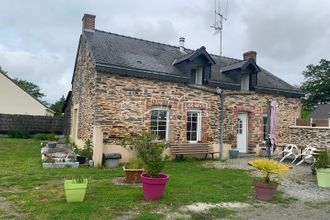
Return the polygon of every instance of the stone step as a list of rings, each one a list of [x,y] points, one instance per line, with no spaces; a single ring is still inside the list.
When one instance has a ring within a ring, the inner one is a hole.
[[[239,153],[239,158],[249,158],[256,157],[256,154],[254,153]]]

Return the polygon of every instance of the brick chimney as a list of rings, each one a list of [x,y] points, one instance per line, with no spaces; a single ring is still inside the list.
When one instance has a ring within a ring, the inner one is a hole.
[[[249,51],[244,53],[243,54],[243,60],[252,59],[253,59],[256,64],[257,53],[254,51]]]
[[[83,18],[82,19],[82,31],[86,31],[93,32],[95,31],[95,17],[97,16],[89,14],[84,14]]]

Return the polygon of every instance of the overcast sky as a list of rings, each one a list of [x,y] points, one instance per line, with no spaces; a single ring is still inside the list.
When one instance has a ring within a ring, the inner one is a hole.
[[[214,20],[214,0],[169,0],[165,1],[147,0],[96,0],[31,0],[27,1],[9,0],[1,2],[0,15],[0,64],[4,70],[8,71],[11,77],[17,77],[31,81],[39,85],[46,95],[45,100],[52,103],[70,90],[75,56],[81,31],[81,20],[84,13],[96,14],[96,25],[97,29],[174,45],[178,45],[178,38],[182,36],[186,38],[186,48],[196,49],[204,45],[209,53],[219,54],[219,38],[210,27]],[[321,58],[330,59],[330,1],[322,0],[229,0],[227,20],[224,24],[223,45],[223,55],[241,59],[243,52],[250,50],[257,50],[257,64],[263,67],[291,84],[300,84],[303,79],[302,72],[308,64],[317,64]],[[223,9],[227,0],[222,0]]]

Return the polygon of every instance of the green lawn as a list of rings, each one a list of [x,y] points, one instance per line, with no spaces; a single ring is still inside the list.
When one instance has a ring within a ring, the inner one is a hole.
[[[167,162],[164,172],[170,175],[170,179],[167,185],[165,196],[158,202],[144,202],[142,189],[134,186],[119,186],[111,183],[111,178],[118,176],[124,176],[122,169],[83,168],[75,169],[70,168],[60,169],[42,169],[40,157],[40,142],[32,139],[18,139],[0,138],[0,196],[5,198],[15,203],[19,209],[27,218],[40,219],[109,219],[129,213],[138,214],[137,219],[159,219],[162,215],[154,212],[162,209],[174,210],[178,207],[196,202],[209,202],[213,203],[235,201],[247,201],[252,191],[251,185],[252,179],[245,171],[228,169],[220,170],[202,167],[203,161],[196,160],[176,161]],[[81,176],[89,178],[88,188],[84,202],[71,204],[65,202],[63,186],[63,180]]]

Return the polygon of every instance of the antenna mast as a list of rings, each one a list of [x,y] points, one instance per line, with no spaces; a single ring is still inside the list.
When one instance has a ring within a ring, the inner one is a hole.
[[[214,11],[215,15],[214,20],[214,24],[210,26],[211,28],[215,30],[215,31],[214,35],[219,34],[220,48],[220,55],[221,57],[223,53],[222,48],[222,37],[223,25],[223,21],[226,21],[227,19],[228,1],[229,0],[227,0],[226,5],[226,13],[225,17],[224,15],[221,11],[221,0],[215,0],[215,9]],[[218,9],[217,8],[218,5]],[[218,1],[218,4],[217,3]]]

